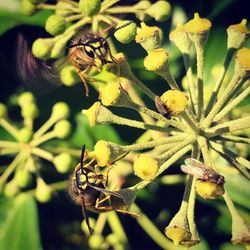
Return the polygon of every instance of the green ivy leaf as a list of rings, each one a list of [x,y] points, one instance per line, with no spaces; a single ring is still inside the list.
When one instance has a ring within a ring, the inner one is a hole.
[[[121,140],[118,134],[115,130],[111,125],[103,124],[105,125],[98,125],[94,127],[90,127],[87,119],[84,115],[80,114],[79,113],[76,117],[76,121],[77,125],[75,132],[72,137],[72,143],[76,146],[81,147],[84,143],[88,149],[93,149],[93,148],[95,144],[98,140],[105,140],[120,144],[121,144]]]
[[[32,197],[27,195],[22,194],[12,199],[0,198],[0,243],[1,249],[22,250],[37,250],[42,249],[39,232],[38,218],[37,211],[36,203]]]

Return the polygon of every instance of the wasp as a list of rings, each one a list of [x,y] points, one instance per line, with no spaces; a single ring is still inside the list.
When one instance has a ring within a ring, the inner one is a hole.
[[[69,185],[69,193],[71,197],[75,202],[77,204],[82,206],[82,212],[88,228],[91,235],[95,231],[91,228],[88,217],[87,210],[98,213],[102,212],[115,211],[125,214],[129,214],[137,216],[135,213],[128,211],[126,205],[125,201],[123,197],[120,193],[116,191],[112,191],[107,189],[108,182],[108,178],[101,173],[97,172],[95,168],[92,164],[93,160],[87,163],[86,160],[88,157],[87,153],[85,149],[85,145],[83,145],[82,150],[80,163],[76,166],[73,173],[70,178]]]
[[[118,30],[128,26],[131,22],[125,24],[113,29],[105,38],[97,34],[95,34],[86,29],[81,31],[73,37],[68,47],[69,49],[69,57],[71,62],[75,68],[83,83],[84,83],[86,96],[89,94],[89,89],[87,83],[88,78],[88,74],[94,67],[100,72],[103,66],[109,63],[113,63],[117,65],[119,72],[119,66],[117,61],[111,52],[107,39],[112,35]]]
[[[193,158],[189,158],[185,160],[185,165],[181,165],[181,170],[185,173],[192,175],[198,179],[198,180],[205,181],[210,181],[218,185],[223,185],[225,182],[224,176],[221,175],[212,169],[207,167],[204,163],[197,160]]]
[[[172,113],[170,109],[164,104],[159,96],[156,96],[155,99],[155,105],[160,114],[165,117],[165,118],[170,120],[171,118]]]

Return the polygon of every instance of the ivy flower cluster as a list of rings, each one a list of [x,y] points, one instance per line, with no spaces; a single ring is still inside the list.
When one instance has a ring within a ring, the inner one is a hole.
[[[40,173],[40,167],[39,159],[43,159],[52,163],[57,171],[60,173],[66,173],[71,168],[72,160],[72,156],[65,152],[55,155],[42,147],[44,143],[56,138],[62,139],[68,136],[71,130],[71,125],[67,118],[69,114],[69,108],[67,104],[62,102],[58,102],[53,106],[51,115],[49,118],[38,130],[34,131],[34,120],[38,115],[39,111],[34,96],[29,92],[25,92],[18,96],[18,104],[21,110],[21,115],[23,119],[23,123],[21,127],[15,125],[15,122],[8,117],[6,106],[0,102],[0,126],[7,132],[9,140],[0,140],[0,156],[7,156],[14,157],[2,174],[0,178],[0,191],[8,197],[12,197],[16,195],[24,189],[31,186],[33,177],[34,175],[36,181],[35,196],[39,202],[46,202],[51,198],[52,188],[45,182]]]
[[[137,155],[133,159],[133,173],[142,180],[132,187],[123,188],[118,191],[123,197],[127,207],[131,207],[139,191],[154,181],[170,167],[189,157],[202,161],[207,168],[223,175],[223,167],[218,166],[217,161],[218,157],[225,160],[238,170],[237,174],[241,174],[249,179],[250,162],[239,153],[231,150],[231,146],[240,143],[249,144],[250,140],[244,136],[245,130],[250,128],[250,116],[246,116],[230,119],[230,113],[249,95],[250,49],[243,46],[250,34],[246,26],[247,21],[243,19],[241,23],[229,26],[227,30],[227,52],[220,75],[215,84],[208,102],[204,99],[204,50],[212,24],[208,19],[202,18],[196,12],[192,20],[175,28],[169,35],[169,39],[178,49],[183,57],[187,83],[186,89],[176,82],[171,73],[169,62],[170,53],[162,45],[162,31],[156,26],[149,26],[145,23],[150,17],[162,22],[169,16],[170,6],[167,1],[158,1],[152,5],[149,1],[141,1],[131,6],[116,6],[117,0],[81,0],[77,2],[69,0],[57,1],[55,5],[39,0],[22,0],[23,12],[30,16],[41,10],[48,9],[56,12],[47,19],[45,28],[52,38],[39,38],[33,43],[32,52],[38,59],[59,59],[64,56],[68,41],[85,25],[91,24],[93,33],[101,34],[101,24],[112,25],[119,25],[129,20],[122,21],[115,14],[134,13],[141,22],[140,28],[134,22],[115,33],[116,39],[123,43],[135,42],[141,45],[147,54],[144,59],[145,69],[160,76],[166,85],[166,91],[159,96],[154,93],[134,75],[124,54],[120,53],[113,55],[116,63],[107,65],[100,74],[106,73],[105,84],[94,85],[99,92],[99,99],[88,109],[82,110],[82,114],[87,117],[91,127],[100,124],[118,124],[146,131],[133,145],[119,145],[112,142],[101,140],[96,143],[93,151],[88,154],[97,162],[97,166],[105,168],[129,155]],[[51,116],[35,133],[33,129],[33,121],[38,112],[32,95],[26,93],[18,99],[24,121],[24,128],[17,129],[8,119],[5,106],[0,104],[0,125],[11,134],[16,141],[0,141],[0,155],[16,154],[14,159],[1,176],[0,187],[8,196],[16,195],[19,188],[24,188],[31,173],[35,173],[37,177],[36,197],[41,201],[47,201],[41,194],[51,194],[50,189],[41,177],[35,163],[37,157],[51,161],[59,172],[65,172],[71,162],[70,156],[65,153],[55,156],[39,146],[52,138],[64,138],[70,132],[70,124],[65,120],[69,111],[65,104],[57,103],[53,108]],[[205,199],[214,199],[223,197],[232,217],[232,242],[249,248],[250,236],[250,227],[238,213],[224,184],[202,179],[194,174],[188,175],[182,202],[179,210],[165,228],[165,235],[175,243],[190,247],[199,243],[200,239],[194,219],[196,194]],[[74,85],[79,79],[72,65],[66,65],[60,72],[61,81],[68,86]],[[135,110],[141,117],[140,121],[119,116],[110,111],[111,106]],[[154,110],[146,107],[134,88],[138,88],[156,105]],[[234,72],[229,81],[225,78],[230,64],[235,57]],[[192,52],[194,48],[196,57],[196,75],[192,71]],[[98,242],[102,243],[104,239],[94,234],[89,241],[94,241],[98,237]],[[117,63],[119,67],[119,74],[117,78]],[[170,241],[162,241],[168,245]],[[238,135],[239,130],[244,135]],[[53,130],[48,132],[53,125]]]
[[[148,52],[143,62],[146,70],[156,73],[166,81],[171,89],[159,96],[154,93],[135,77],[125,57],[122,53],[115,55],[120,67],[120,81],[110,81],[106,86],[99,88],[100,96],[100,101],[96,102],[88,109],[81,112],[88,117],[90,126],[106,123],[118,124],[146,130],[149,135],[135,144],[123,146],[107,141],[97,141],[92,154],[100,166],[106,166],[111,164],[131,152],[138,154],[133,163],[134,174],[143,180],[131,188],[120,189],[129,206],[134,202],[137,192],[152,182],[169,168],[184,157],[190,157],[201,160],[209,170],[224,172],[215,162],[218,155],[224,159],[248,179],[250,164],[248,160],[231,150],[228,145],[250,142],[247,137],[235,135],[235,132],[250,129],[250,116],[245,116],[230,120],[229,116],[233,109],[249,95],[250,49],[242,46],[250,34],[247,28],[245,18],[241,23],[229,26],[227,30],[228,36],[228,43],[227,54],[221,74],[215,85],[208,103],[204,102],[204,49],[212,23],[208,19],[202,18],[196,13],[193,19],[183,25],[179,26],[169,34],[170,41],[174,43],[183,55],[188,87],[187,91],[182,90],[173,77],[170,71],[169,60],[169,52],[161,46],[161,30],[156,27],[149,27],[143,22],[137,32],[135,40]],[[194,219],[195,194],[197,193],[205,199],[216,199],[222,195],[232,216],[232,242],[249,247],[250,233],[250,227],[239,215],[231,200],[224,183],[216,183],[208,179],[204,180],[194,172],[193,176],[189,174],[180,209],[164,230],[168,238],[172,239],[175,244],[180,244],[189,247],[198,244],[200,240]],[[109,106],[114,106],[136,110],[141,116],[144,121],[137,121],[116,115],[109,110]],[[149,109],[139,100],[135,98],[129,84],[139,87],[155,104],[156,110]],[[195,82],[192,71],[190,50],[193,45],[195,49],[197,66]],[[234,72],[229,82],[223,81],[229,65],[235,55],[235,61]],[[148,152],[139,153],[143,150]]]

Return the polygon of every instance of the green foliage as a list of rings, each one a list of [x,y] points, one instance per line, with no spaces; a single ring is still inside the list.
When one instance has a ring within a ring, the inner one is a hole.
[[[1,249],[22,250],[37,250],[42,249],[39,230],[37,210],[36,202],[31,196],[22,194],[12,199],[7,199],[0,196],[0,241]]]

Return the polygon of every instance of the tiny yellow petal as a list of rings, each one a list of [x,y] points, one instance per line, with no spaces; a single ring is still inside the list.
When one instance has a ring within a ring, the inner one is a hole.
[[[146,69],[150,71],[154,71],[159,70],[165,66],[166,66],[168,59],[168,53],[166,49],[165,49],[159,48],[161,49],[156,49],[152,51],[149,52],[148,56],[145,57],[144,61],[144,65]]]

